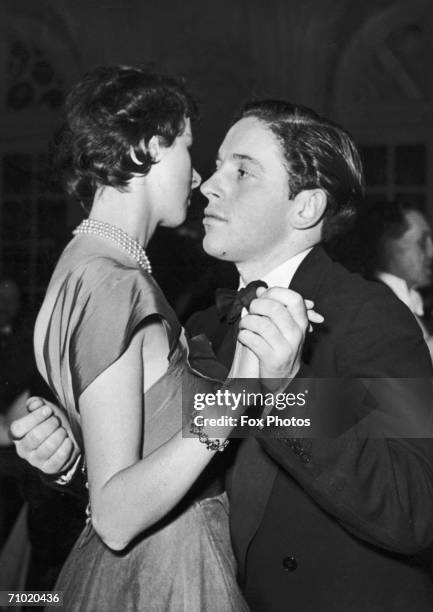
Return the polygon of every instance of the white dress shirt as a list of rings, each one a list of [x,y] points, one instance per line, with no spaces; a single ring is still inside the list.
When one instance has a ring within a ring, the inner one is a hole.
[[[300,264],[312,249],[311,247],[290,258],[259,279],[253,279],[265,281],[269,288],[274,287],[282,287],[287,288]],[[251,353],[248,349],[237,342],[231,372],[235,372],[238,378],[259,378],[259,363],[255,355]],[[244,280],[240,277],[239,289],[245,288],[246,284]],[[241,317],[245,316],[249,312],[243,307]],[[243,353],[243,368],[239,369],[240,360]],[[248,358],[245,359],[244,351],[248,352]]]
[[[405,280],[393,274],[386,272],[378,272],[375,277],[388,286],[401,301],[410,309],[412,313],[419,317],[424,316],[424,311],[422,298],[418,291],[409,288]]]
[[[256,280],[263,280],[269,287],[282,287],[287,288],[292,280],[296,271],[302,262],[312,249],[311,247],[290,258],[259,279],[253,279]],[[246,284],[242,278],[240,278],[239,289],[245,288]]]

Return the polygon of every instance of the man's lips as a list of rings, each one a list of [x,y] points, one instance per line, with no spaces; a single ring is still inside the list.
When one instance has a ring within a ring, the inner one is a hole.
[[[203,224],[215,222],[226,222],[227,220],[221,215],[214,213],[205,213],[204,216],[203,220]]]

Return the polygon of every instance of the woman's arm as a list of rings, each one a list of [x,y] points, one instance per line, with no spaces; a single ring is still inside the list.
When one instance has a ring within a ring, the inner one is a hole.
[[[151,526],[168,513],[182,498],[214,455],[195,437],[183,437],[181,430],[163,445],[145,458],[141,458],[144,410],[143,403],[143,390],[149,365],[145,363],[142,356],[148,354],[149,330],[147,326],[135,335],[125,353],[96,379],[82,394],[79,401],[88,474],[92,519],[95,529],[107,545],[116,550],[121,550],[137,535]],[[226,427],[225,436],[229,435],[230,429]]]

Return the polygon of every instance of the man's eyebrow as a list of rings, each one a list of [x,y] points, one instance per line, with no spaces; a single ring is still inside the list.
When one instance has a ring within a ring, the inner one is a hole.
[[[263,167],[261,163],[256,159],[248,155],[244,154],[234,153],[233,158],[240,161],[247,161],[254,164],[255,165],[260,168],[263,169]]]
[[[236,160],[239,161],[247,161],[253,164],[262,170],[264,169],[262,164],[256,159],[246,154],[234,153],[231,157]],[[221,161],[221,157],[220,153],[218,153],[216,158],[216,162],[220,162]]]

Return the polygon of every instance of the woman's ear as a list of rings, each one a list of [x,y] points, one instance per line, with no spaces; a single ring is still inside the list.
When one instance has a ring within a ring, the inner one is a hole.
[[[327,202],[327,194],[323,189],[317,188],[316,189],[304,190],[298,193],[292,201],[291,212],[291,221],[294,228],[301,229],[307,229],[316,225],[320,222],[326,210]]]
[[[149,141],[149,143],[147,149],[154,163],[159,162],[161,158],[162,154],[162,149],[159,137],[155,135],[154,136],[153,135]],[[144,141],[143,144],[144,146]]]
[[[158,136],[152,136],[146,149],[144,139],[140,140],[139,147],[143,153],[147,152],[151,157],[154,163],[160,161],[161,155],[161,148]],[[133,162],[138,166],[143,165],[144,162],[140,161],[137,157],[134,147],[130,146],[130,156]]]

